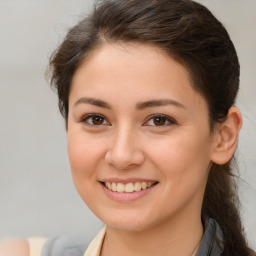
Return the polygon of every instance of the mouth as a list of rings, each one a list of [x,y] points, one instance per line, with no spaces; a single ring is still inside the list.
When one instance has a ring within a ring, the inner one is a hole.
[[[106,182],[101,182],[107,189],[113,192],[122,193],[130,193],[137,192],[143,190],[149,189],[150,187],[155,186],[158,182],[151,182],[146,181],[138,182],[131,182],[127,183],[113,182],[108,181]]]

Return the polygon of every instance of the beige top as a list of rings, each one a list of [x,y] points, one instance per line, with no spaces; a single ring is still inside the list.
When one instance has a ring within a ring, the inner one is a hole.
[[[28,255],[33,256],[40,256],[43,246],[46,240],[45,238],[37,237],[30,237],[32,238],[28,238],[27,240],[29,244],[30,254]]]
[[[104,227],[96,236],[91,242],[88,247],[84,255],[85,256],[100,256],[100,254],[103,242],[106,232],[106,227]]]

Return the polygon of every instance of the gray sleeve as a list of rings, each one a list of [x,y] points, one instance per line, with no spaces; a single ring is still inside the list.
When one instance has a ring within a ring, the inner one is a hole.
[[[43,247],[41,254],[41,256],[83,256],[87,246],[86,244],[84,245],[80,244],[73,238],[69,236],[61,236],[59,237],[55,237],[48,239]]]

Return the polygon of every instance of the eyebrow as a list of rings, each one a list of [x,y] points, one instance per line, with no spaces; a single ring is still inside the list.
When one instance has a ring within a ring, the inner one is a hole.
[[[100,107],[104,108],[111,109],[111,105],[106,102],[99,99],[93,98],[81,97],[83,98],[81,98],[75,102],[74,106],[76,106],[83,103],[84,104],[89,104]]]
[[[174,100],[170,99],[161,99],[157,100],[151,100],[143,102],[140,102],[136,104],[136,109],[141,110],[146,109],[144,108],[156,107],[170,105],[174,105],[174,106],[186,109],[186,107],[180,103]]]
[[[155,100],[151,100],[143,102],[138,102],[136,105],[136,109],[138,110],[142,110],[146,108],[156,107],[170,105],[174,105],[174,106],[186,109],[186,107],[180,103],[174,100],[170,99],[159,99]],[[82,97],[75,102],[74,106],[76,106],[80,104],[89,104],[100,107],[110,109],[112,109],[111,105],[108,103],[99,99],[94,98]]]

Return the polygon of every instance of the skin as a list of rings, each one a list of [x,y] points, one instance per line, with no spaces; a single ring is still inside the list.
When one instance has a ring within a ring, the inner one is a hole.
[[[74,183],[81,197],[89,207],[107,226],[107,232],[101,255],[191,255],[199,244],[203,233],[201,218],[201,207],[208,174],[212,160],[218,161],[221,154],[221,133],[216,137],[210,131],[208,119],[208,107],[204,98],[193,90],[190,83],[189,75],[184,67],[158,49],[149,45],[129,44],[122,45],[114,44],[106,44],[92,53],[75,72],[69,97],[68,138],[68,150]],[[130,201],[116,201],[106,195],[102,183],[104,181],[122,180],[126,181],[131,179],[135,181],[150,180],[158,183],[148,193],[138,199]],[[159,126],[159,114],[164,115]],[[234,121],[238,114],[232,114]],[[151,101],[162,101],[154,104]]]

